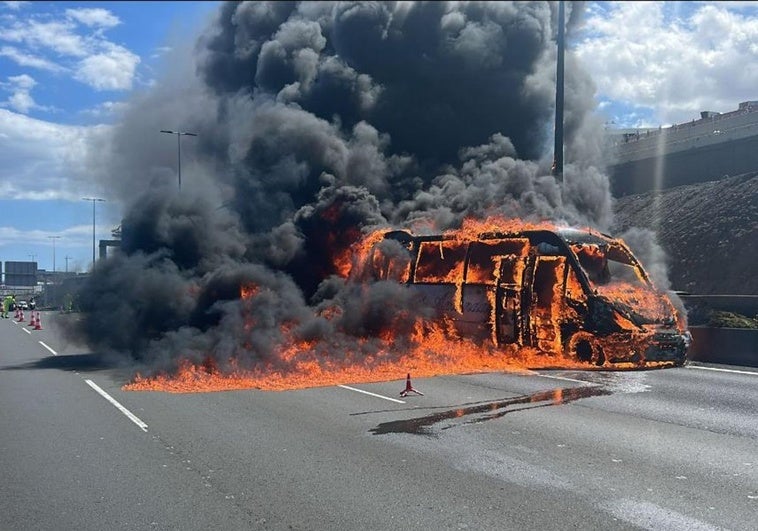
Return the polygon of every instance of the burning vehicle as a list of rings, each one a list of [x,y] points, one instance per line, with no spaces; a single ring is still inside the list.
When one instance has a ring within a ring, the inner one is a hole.
[[[133,365],[137,375],[128,388],[184,392],[243,388],[280,389],[387,380],[412,372],[414,377],[534,368],[636,367],[683,362],[686,345],[684,328],[669,300],[655,289],[627,246],[599,233],[507,221],[542,219],[605,230],[613,225],[613,199],[600,148],[604,134],[588,74],[576,63],[567,79],[564,181],[551,174],[544,132],[554,115],[555,43],[558,4],[549,2],[225,2],[192,46],[178,47],[163,80],[131,105],[102,147],[90,153],[93,174],[125,209],[119,251],[98,262],[78,293],[82,317],[68,332],[72,341]],[[143,135],[146,129],[162,130],[168,122],[196,132],[186,185],[177,191],[173,151]],[[632,230],[628,239],[660,286],[666,283],[664,256],[653,233]],[[569,36],[581,19],[582,3],[574,3],[566,25]],[[465,73],[466,83],[449,83]]]
[[[493,227],[483,232],[460,230],[437,235],[416,235],[404,230],[389,231],[383,234],[383,245],[375,245],[369,258],[373,276],[380,279],[391,278],[405,283],[417,293],[421,304],[432,306],[440,319],[450,322],[461,336],[489,340],[496,346],[515,345],[602,367],[669,365],[683,365],[690,339],[684,322],[667,295],[654,287],[642,266],[623,241],[590,229],[561,228],[545,225]],[[407,254],[407,261],[387,256],[386,250],[400,244]]]

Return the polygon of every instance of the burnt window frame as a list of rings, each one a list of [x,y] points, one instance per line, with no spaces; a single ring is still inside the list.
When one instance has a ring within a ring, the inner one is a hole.
[[[461,280],[460,284],[464,283],[468,255],[470,243],[470,240],[462,240],[454,238],[439,238],[437,239],[424,239],[417,242],[415,253],[415,259],[412,263],[411,278],[410,283],[417,284],[438,284],[455,285],[460,283],[458,282],[443,280],[436,280],[427,278],[423,280],[418,280],[419,265],[423,257],[422,249],[426,246],[437,246],[438,248],[446,244],[457,243],[460,247],[465,247],[461,261],[460,259],[461,276]],[[454,271],[454,267],[447,272]],[[443,276],[437,275],[437,279]]]
[[[491,282],[471,282],[469,279],[469,272],[471,261],[472,251],[477,245],[488,246],[493,246],[506,243],[515,245],[517,242],[522,244],[521,254],[514,253],[500,254],[491,254],[490,257],[497,256],[514,256],[522,259],[526,257],[523,253],[523,249],[526,248],[527,254],[531,244],[529,240],[526,236],[505,236],[501,238],[492,238],[473,240],[469,241],[469,247],[467,253],[464,274],[464,285],[472,285],[493,287],[497,285],[494,265],[493,263]],[[523,271],[522,273],[522,283],[523,281]]]

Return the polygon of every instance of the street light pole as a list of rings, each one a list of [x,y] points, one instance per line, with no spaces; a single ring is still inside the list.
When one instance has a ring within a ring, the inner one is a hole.
[[[69,259],[70,259],[73,257],[66,255],[64,258],[66,262],[66,267],[65,272],[68,273],[68,265]]]
[[[48,236],[48,238],[52,240],[53,246],[53,273],[57,272],[56,271],[55,252],[55,240],[61,238],[61,236]]]
[[[81,200],[92,201],[92,266],[94,270],[94,267],[96,258],[95,253],[95,240],[96,236],[95,227],[96,227],[95,223],[96,215],[95,206],[96,202],[103,202],[106,200],[101,198],[95,197],[86,197]]]
[[[180,136],[192,136],[197,137],[198,135],[194,133],[168,130],[162,130],[159,132],[169,134],[173,134],[177,136],[178,171],[178,185],[180,191],[181,189],[181,149]]]
[[[565,9],[563,0],[559,0],[558,5],[557,59],[556,68],[556,105],[554,147],[554,160],[552,169],[552,173],[558,183],[563,183],[564,149],[564,63],[565,37]]]

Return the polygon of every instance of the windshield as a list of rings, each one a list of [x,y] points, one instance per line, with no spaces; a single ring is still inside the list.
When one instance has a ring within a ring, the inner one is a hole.
[[[647,279],[644,271],[628,250],[619,243],[611,242],[600,244],[573,244],[572,248],[576,254],[582,268],[586,273],[593,291],[599,295],[606,297],[615,306],[635,317],[635,321],[642,323],[658,322],[669,317],[671,312],[665,300],[653,287]]]
[[[588,244],[584,243],[571,245],[576,254],[580,264],[587,276],[593,289],[600,289],[611,284],[623,282],[642,287],[650,287],[645,275],[638,263],[627,250],[618,243],[598,244]]]

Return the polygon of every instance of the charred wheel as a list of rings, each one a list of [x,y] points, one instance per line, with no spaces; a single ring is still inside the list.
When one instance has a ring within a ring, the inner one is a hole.
[[[591,334],[587,332],[577,332],[569,338],[565,345],[564,352],[569,358],[577,360],[584,363],[590,363],[597,366],[602,366],[605,362],[605,357],[602,348],[598,343],[596,338]]]

